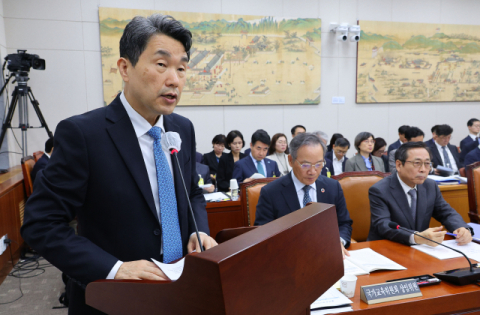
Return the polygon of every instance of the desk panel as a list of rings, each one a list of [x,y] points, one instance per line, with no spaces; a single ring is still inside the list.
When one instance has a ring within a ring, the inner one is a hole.
[[[440,190],[445,201],[451,205],[462,217],[465,222],[470,222],[470,219],[468,215],[469,209],[467,184],[461,184],[459,185],[439,185]],[[441,224],[436,220],[433,217],[430,222],[430,227],[440,226]]]
[[[207,212],[209,224],[210,231],[210,235],[215,239],[216,234],[222,230],[228,228],[233,228],[246,226],[244,223],[244,219],[241,208],[241,203],[240,199],[235,201],[211,202],[207,203]]]

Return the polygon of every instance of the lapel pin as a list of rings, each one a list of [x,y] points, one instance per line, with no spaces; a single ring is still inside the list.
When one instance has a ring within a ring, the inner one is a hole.
[[[323,189],[322,187],[321,192],[324,193],[325,191],[324,187]]]

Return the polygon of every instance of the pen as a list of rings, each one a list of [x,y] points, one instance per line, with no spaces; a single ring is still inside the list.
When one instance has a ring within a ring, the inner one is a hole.
[[[446,235],[453,236],[453,237],[457,237],[457,234],[452,234],[454,233],[447,232]]]

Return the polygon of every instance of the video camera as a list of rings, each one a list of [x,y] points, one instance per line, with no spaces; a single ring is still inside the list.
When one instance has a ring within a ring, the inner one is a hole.
[[[8,63],[7,67],[10,72],[23,71],[29,72],[31,68],[38,70],[45,70],[46,64],[44,59],[40,59],[38,55],[31,54],[27,54],[25,50],[17,50],[17,54],[11,54],[7,55],[4,59]]]

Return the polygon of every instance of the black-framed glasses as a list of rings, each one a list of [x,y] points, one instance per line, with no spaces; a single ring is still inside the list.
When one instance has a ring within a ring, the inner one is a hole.
[[[310,170],[312,166],[316,169],[318,169],[324,165],[325,163],[325,161],[323,160],[318,162],[314,164],[310,163],[300,163],[297,159],[296,162],[298,162],[303,170]]]
[[[414,161],[405,161],[413,164],[414,168],[418,169],[421,168],[422,164],[425,168],[426,169],[431,169],[432,167],[432,166],[431,162]]]

